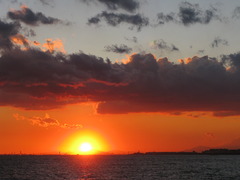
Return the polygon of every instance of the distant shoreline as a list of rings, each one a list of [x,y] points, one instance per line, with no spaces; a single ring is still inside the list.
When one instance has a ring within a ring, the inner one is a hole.
[[[240,149],[211,149],[201,152],[194,152],[196,151],[188,152],[149,152],[141,153],[143,152],[138,152],[127,154],[116,154],[112,153],[106,154],[94,154],[90,155],[72,154],[13,154],[0,154],[0,156],[106,156],[123,155],[240,155]]]

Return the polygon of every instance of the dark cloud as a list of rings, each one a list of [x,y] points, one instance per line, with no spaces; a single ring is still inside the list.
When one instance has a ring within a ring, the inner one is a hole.
[[[221,20],[218,14],[217,15],[218,10],[215,8],[210,7],[212,8],[206,10],[202,10],[199,6],[199,4],[192,4],[188,2],[182,2],[179,7],[179,12],[177,13],[172,12],[168,14],[159,13],[157,16],[159,25],[160,24],[164,24],[170,22],[175,22],[183,24],[185,26],[187,26],[198,23],[201,24],[206,24],[210,23],[213,19]]]
[[[240,52],[238,53],[227,55],[223,55],[222,57],[222,61],[226,64],[228,65],[226,66],[230,67],[229,70],[229,71],[237,73],[239,73],[240,61]]]
[[[137,43],[138,41],[137,37],[133,36],[134,37],[130,38],[125,37],[126,40],[134,43]]]
[[[88,20],[88,24],[99,24],[97,23],[101,22],[101,20],[98,16],[98,15],[95,17],[93,17]]]
[[[133,15],[124,14],[120,13],[111,13],[104,11],[102,13],[98,14],[95,16],[89,19],[88,22],[89,26],[91,24],[99,24],[102,20],[106,21],[106,23],[112,26],[117,26],[122,23],[126,23],[132,25],[131,29],[132,28],[137,27],[138,30],[141,30],[142,27],[147,26],[148,26],[149,22],[148,18],[145,17],[139,14]]]
[[[39,0],[42,4],[46,6],[50,6],[53,7],[54,5],[52,4],[54,4],[53,0]]]
[[[240,18],[240,7],[236,7],[233,12],[233,16],[231,17],[238,19]]]
[[[12,23],[5,22],[1,20],[0,21],[0,49],[11,49],[13,45],[11,41],[11,36],[13,36],[19,33],[19,32],[21,28],[20,24],[16,22]]]
[[[188,2],[182,2],[179,9],[179,14],[178,14],[180,18],[182,23],[185,25],[196,24],[194,23],[208,24],[213,18],[217,17],[216,13],[216,9],[211,8],[213,9],[205,10],[205,11],[200,9],[198,4],[192,4]]]
[[[235,116],[239,116],[240,115],[240,111],[216,111],[218,112],[214,112],[213,115],[217,117],[222,117]]]
[[[175,51],[179,51],[179,49],[174,45],[173,44],[169,45],[163,40],[161,39],[159,40],[153,41],[151,45],[152,45],[153,48],[164,50],[171,51],[169,52]]]
[[[98,112],[103,113],[116,113],[139,112],[163,112],[172,111],[176,112],[183,111],[212,111],[217,112],[226,111],[228,112],[237,111],[240,105],[238,95],[240,77],[239,70],[240,54],[225,56],[225,61],[238,62],[238,66],[234,63],[228,65],[227,69],[224,63],[215,59],[204,57],[200,58],[196,57],[188,59],[188,63],[173,64],[166,58],[157,60],[151,55],[134,55],[129,63],[127,65],[128,72],[132,72],[132,82],[128,87],[126,98],[122,98],[114,101],[107,101],[99,105]]]
[[[194,118],[197,118],[202,117],[206,115],[206,113],[202,113],[198,112],[196,113],[187,113],[187,116]]]
[[[34,26],[38,25],[39,23],[46,24],[51,24],[62,23],[62,21],[56,18],[50,17],[45,16],[44,14],[40,12],[34,13],[32,10],[25,6],[23,6],[22,5],[21,10],[12,10],[8,12],[8,17],[13,20],[17,20],[25,23],[26,24]]]
[[[211,44],[211,46],[212,48],[219,47],[219,45],[229,46],[228,45],[228,41],[224,39],[219,38],[221,37],[216,37]]]
[[[0,105],[8,105],[18,107],[22,107],[26,109],[48,109],[57,108],[67,104],[69,104],[88,101],[90,96],[93,101],[97,101],[105,99],[108,88],[113,89],[117,87],[126,86],[123,82],[121,68],[117,69],[119,65],[110,63],[110,61],[105,61],[101,58],[84,54],[72,54],[68,56],[61,54],[54,55],[48,52],[44,52],[34,49],[29,49],[25,51],[14,49],[10,52],[6,51],[0,58]],[[102,95],[97,93],[102,91]]]
[[[13,4],[18,2],[18,0],[11,0],[11,4],[12,2]]]
[[[175,16],[175,15],[176,14],[172,13],[166,15],[161,12],[162,13],[158,13],[157,16],[159,25],[160,24],[164,24],[169,22],[173,22],[176,21]]]
[[[216,58],[202,57],[194,57],[183,60],[178,64],[171,63],[167,58],[157,59],[151,54],[135,54],[131,56],[127,62],[123,64],[113,63],[109,60],[104,60],[98,57],[81,53],[66,55],[59,53],[54,54],[30,48],[24,51],[16,48],[9,51],[3,51],[0,60],[0,105],[19,107],[27,109],[51,109],[60,107],[69,104],[91,101],[99,103],[97,112],[102,114],[111,113],[152,112],[167,112],[171,113],[193,111],[206,111],[213,112],[217,115],[236,114],[240,108],[240,53],[223,56],[219,62]]]
[[[139,8],[139,2],[135,0],[82,0],[82,1],[87,3],[92,2],[98,2],[104,4],[108,9],[113,10],[123,9],[129,12],[133,12]]]
[[[29,29],[26,27],[22,28],[23,31],[25,36],[30,37],[36,36],[36,34],[34,30],[33,29]]]
[[[110,52],[119,53],[120,54],[127,53],[127,54],[131,52],[132,50],[132,48],[131,48],[126,45],[122,44],[120,45],[119,46],[117,45],[106,46],[105,48],[105,51]]]
[[[197,53],[200,54],[204,54],[205,52],[205,50],[201,49],[200,51],[199,49]]]
[[[116,10],[120,8],[121,8],[130,12],[132,12],[136,10],[137,8],[138,10],[139,4],[137,1],[133,0],[97,0],[100,2],[106,4],[109,9]]]

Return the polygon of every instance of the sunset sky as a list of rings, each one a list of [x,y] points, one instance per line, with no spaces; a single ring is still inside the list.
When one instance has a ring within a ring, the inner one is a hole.
[[[90,143],[94,153],[125,153],[155,151],[179,151],[188,150],[198,146],[219,147],[229,144],[240,148],[240,109],[240,38],[239,34],[240,24],[240,0],[194,0],[188,1],[172,0],[61,0],[0,0],[0,154],[13,153],[27,153],[36,154],[59,153],[81,154],[81,143]]]

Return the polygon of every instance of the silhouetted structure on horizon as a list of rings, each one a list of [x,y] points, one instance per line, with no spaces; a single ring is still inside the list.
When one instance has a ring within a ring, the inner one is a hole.
[[[210,150],[203,151],[202,154],[217,155],[240,155],[240,149],[233,150],[227,149],[208,149]]]
[[[134,155],[240,155],[240,149],[232,150],[234,149],[211,149],[201,152],[194,152],[196,151],[188,152],[148,152],[144,153],[138,152],[131,154]]]

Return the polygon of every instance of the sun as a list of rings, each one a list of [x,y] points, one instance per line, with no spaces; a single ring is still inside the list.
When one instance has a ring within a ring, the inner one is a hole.
[[[80,152],[87,153],[87,152],[91,152],[93,149],[92,145],[90,143],[86,142],[85,142],[83,143],[79,146],[79,148]]]
[[[101,135],[95,132],[88,130],[89,131],[85,130],[83,131],[79,131],[75,133],[70,136],[63,142],[59,148],[59,152],[60,151],[67,154],[88,155],[92,155],[101,154],[109,151],[109,147],[107,142],[106,144],[105,138],[104,140]]]

